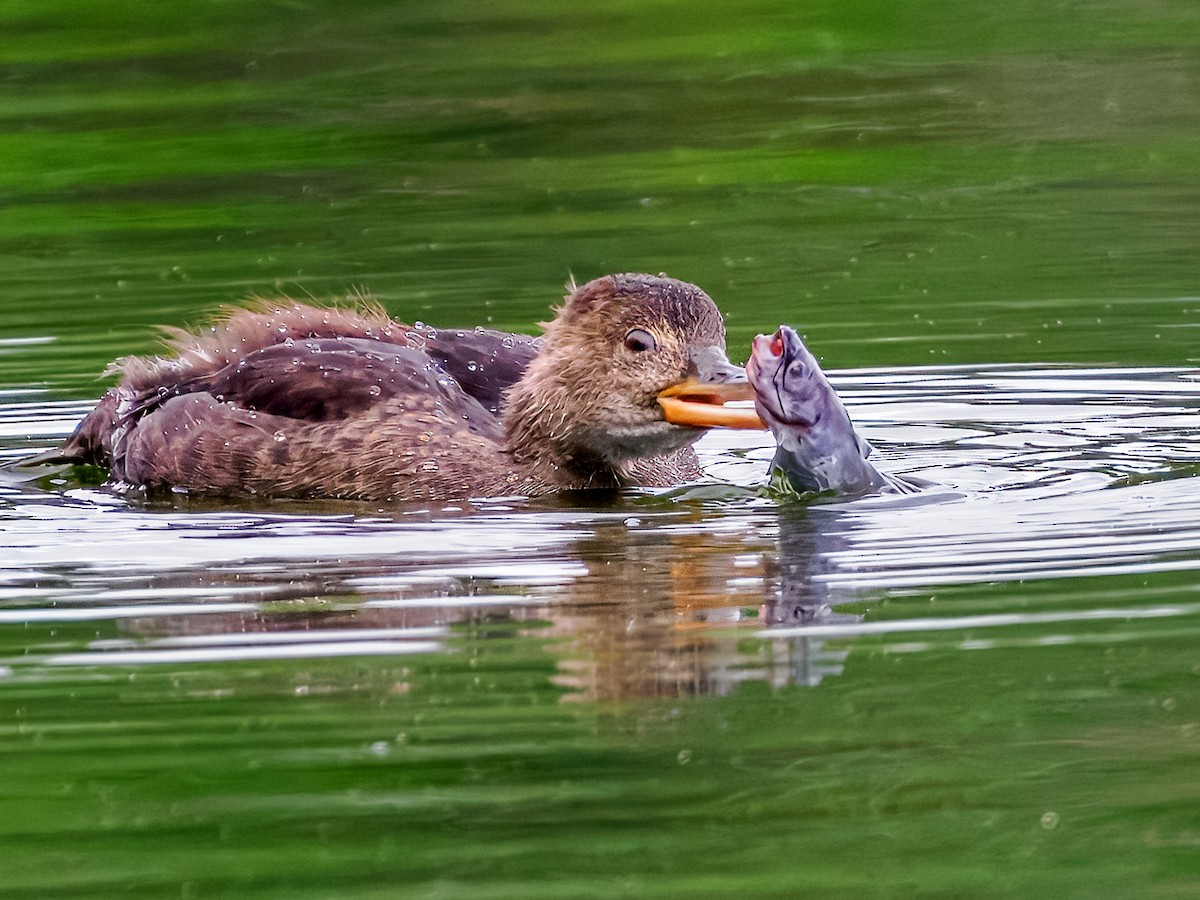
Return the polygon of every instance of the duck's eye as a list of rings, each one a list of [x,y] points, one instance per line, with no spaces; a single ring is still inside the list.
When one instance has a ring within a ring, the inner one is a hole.
[[[657,343],[653,335],[642,329],[632,329],[627,334],[624,341],[625,348],[632,352],[644,352],[657,349]]]

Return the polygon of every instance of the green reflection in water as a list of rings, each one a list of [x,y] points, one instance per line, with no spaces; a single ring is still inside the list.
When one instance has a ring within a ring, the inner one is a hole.
[[[81,7],[68,3],[9,3],[2,61],[9,89],[0,99],[0,188],[5,196],[0,256],[8,276],[0,330],[12,335],[56,335],[56,347],[0,357],[0,381],[49,381],[81,397],[95,390],[84,380],[117,354],[151,349],[150,323],[197,321],[205,311],[253,292],[336,294],[365,284],[402,317],[529,329],[544,315],[569,271],[585,278],[609,270],[666,270],[704,285],[728,311],[734,347],[785,319],[802,327],[832,365],[1010,361],[1185,362],[1194,357],[1197,174],[1196,36],[1186,4],[1128,2],[1076,4],[740,4],[735,8],[664,2],[581,10],[570,4],[350,4],[248,8],[235,4]]]
[[[814,689],[747,683],[725,697],[624,698],[581,704],[551,681],[575,657],[570,647],[500,620],[457,627],[447,653],[413,658],[51,671],[19,667],[0,692],[4,730],[5,884],[10,896],[100,896],[135,886],[140,892],[205,896],[305,896],[398,894],[562,896],[626,892],[676,896],[828,892],[836,896],[1168,896],[1193,888],[1200,733],[1195,721],[1195,617],[1183,627],[1130,622],[1114,640],[1046,644],[1053,633],[1028,627],[988,631],[999,649],[963,652],[959,643],[980,634],[942,633],[916,648],[909,635],[848,641],[845,671]],[[992,589],[961,590],[950,602],[969,610]],[[1150,578],[1157,589],[1179,578]]]

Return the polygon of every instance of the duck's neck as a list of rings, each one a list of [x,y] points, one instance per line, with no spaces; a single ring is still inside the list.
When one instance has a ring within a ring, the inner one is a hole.
[[[561,379],[552,374],[554,369],[543,357],[534,361],[525,375],[510,391],[502,411],[506,433],[506,447],[516,465],[531,472],[540,480],[553,484],[560,489],[580,489],[618,487],[623,480],[618,469],[603,457],[589,450],[578,441],[572,414],[573,404]]]

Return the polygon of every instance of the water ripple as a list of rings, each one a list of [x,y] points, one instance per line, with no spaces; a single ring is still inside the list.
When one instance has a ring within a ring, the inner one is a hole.
[[[174,504],[143,504],[69,482],[64,472],[34,484],[13,469],[0,478],[0,624],[33,627],[110,622],[108,630],[63,648],[47,635],[9,650],[4,667],[125,665],[444,652],[455,640],[452,628],[493,618],[534,625],[568,649],[555,680],[581,698],[684,690],[684,683],[721,693],[747,679],[811,684],[840,671],[843,652],[823,641],[924,631],[963,631],[1197,616],[1194,605],[1146,605],[1145,595],[1102,607],[1085,601],[1051,610],[868,620],[837,608],[879,596],[902,597],[951,586],[1200,571],[1200,505],[1192,480],[1200,460],[1196,408],[1200,400],[1200,371],[1179,369],[1071,369],[995,366],[851,371],[833,376],[863,434],[876,446],[880,468],[930,483],[919,493],[795,507],[757,495],[774,449],[765,433],[711,433],[697,446],[711,478],[701,487],[627,495],[604,507],[572,507],[514,499],[425,507],[383,508],[344,504],[261,504],[254,508],[182,498]],[[68,432],[86,405],[33,402],[0,406],[0,460],[50,447]],[[753,656],[739,642],[751,633],[780,642],[779,658]],[[605,662],[613,645],[624,648],[612,661],[655,673],[637,682]]]

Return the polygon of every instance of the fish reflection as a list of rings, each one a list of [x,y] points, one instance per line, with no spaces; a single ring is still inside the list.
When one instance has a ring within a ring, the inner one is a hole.
[[[777,689],[792,684],[816,685],[825,677],[840,674],[847,651],[828,647],[823,640],[798,636],[778,641],[747,641],[746,627],[858,621],[859,617],[836,613],[827,586],[814,576],[822,569],[822,556],[838,535],[820,529],[803,509],[778,512],[778,538],[774,541],[761,537],[758,529],[728,533],[697,532],[619,523],[596,529],[594,536],[577,544],[578,556],[588,571],[569,585],[566,597],[549,612],[553,634],[564,640],[556,683],[571,690],[567,700],[607,701],[637,698],[728,694],[744,681],[764,681]]]

